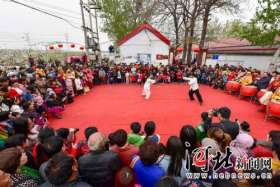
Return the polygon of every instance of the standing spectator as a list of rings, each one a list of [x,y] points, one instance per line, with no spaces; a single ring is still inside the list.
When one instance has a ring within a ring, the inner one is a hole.
[[[117,171],[121,166],[121,161],[118,155],[112,151],[108,151],[105,149],[107,141],[105,137],[102,133],[98,132],[93,134],[89,137],[88,144],[90,152],[81,157],[78,161],[79,165],[79,173],[82,180],[88,183],[93,186],[99,187],[104,186],[109,187],[114,186],[114,178]]]

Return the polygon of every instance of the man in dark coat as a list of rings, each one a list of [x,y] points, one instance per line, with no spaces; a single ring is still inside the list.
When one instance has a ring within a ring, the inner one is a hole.
[[[106,150],[106,145],[107,141],[105,137],[102,133],[98,132],[91,135],[88,140],[88,144],[90,152],[81,157],[78,161],[79,169],[79,174],[82,180],[86,182],[95,187],[114,187],[114,179],[116,172],[120,169],[121,165],[121,161],[118,155],[111,151]]]

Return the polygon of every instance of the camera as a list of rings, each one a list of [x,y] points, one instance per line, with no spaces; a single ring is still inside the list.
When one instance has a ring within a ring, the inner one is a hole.
[[[217,117],[218,117],[219,109],[218,108],[214,108],[210,110],[212,115],[212,116]]]

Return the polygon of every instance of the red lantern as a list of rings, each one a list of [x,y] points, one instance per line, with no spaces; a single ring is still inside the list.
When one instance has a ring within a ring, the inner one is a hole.
[[[184,52],[183,51],[183,48],[179,47],[178,49],[177,47],[177,52],[180,53]]]
[[[84,50],[84,47],[82,46],[81,45],[80,50]]]
[[[75,44],[71,44],[70,46],[71,48],[75,48]]]
[[[63,48],[63,44],[58,44],[59,49],[60,48]]]
[[[54,46],[49,46],[49,49],[52,50],[54,49]]]
[[[199,47],[193,47],[193,51],[196,53],[199,53],[200,51]]]

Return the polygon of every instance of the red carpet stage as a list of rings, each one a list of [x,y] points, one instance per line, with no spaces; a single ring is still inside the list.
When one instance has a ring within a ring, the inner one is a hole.
[[[152,87],[152,97],[147,101],[141,96],[142,86],[134,85],[106,85],[94,87],[92,91],[86,95],[82,96],[76,98],[74,103],[66,106],[66,109],[63,115],[63,119],[55,120],[51,120],[51,126],[55,128],[66,127],[75,127],[80,128],[79,137],[83,139],[83,132],[86,127],[93,125],[97,127],[102,132],[106,134],[120,128],[129,130],[131,121],[140,121],[143,127],[145,122],[149,120],[155,121],[157,125],[157,131],[161,136],[162,142],[166,142],[167,138],[171,135],[179,135],[180,128],[184,125],[189,124],[196,126],[200,123],[200,112],[207,111],[212,108],[217,108],[223,106],[229,106],[232,110],[232,120],[237,118],[241,121],[245,120],[250,123],[252,135],[256,138],[260,139],[264,139],[270,130],[280,130],[280,124],[279,120],[271,120],[265,121],[265,114],[257,111],[261,106],[245,100],[240,100],[237,96],[233,96],[223,91],[213,89],[207,86],[201,86],[201,92],[204,99],[204,105],[200,106],[197,101],[193,102],[187,99],[187,93],[188,87],[184,84],[157,84]]]

